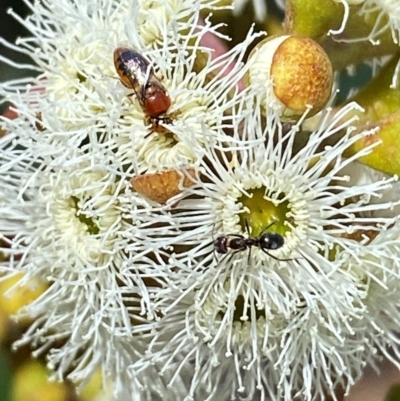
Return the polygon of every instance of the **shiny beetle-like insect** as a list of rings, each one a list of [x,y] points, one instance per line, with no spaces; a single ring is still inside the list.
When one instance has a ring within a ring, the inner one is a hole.
[[[153,68],[148,60],[139,53],[132,49],[125,47],[118,47],[114,52],[114,64],[118,75],[122,84],[128,88],[133,89],[140,105],[146,116],[151,119],[164,119],[160,116],[167,112],[171,105],[171,99],[168,94],[166,89],[155,75]]]

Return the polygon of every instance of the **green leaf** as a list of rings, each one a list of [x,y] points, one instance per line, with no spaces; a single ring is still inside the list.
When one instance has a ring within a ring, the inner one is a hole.
[[[395,174],[400,175],[400,113],[399,109],[400,101],[400,87],[391,88],[392,79],[394,75],[398,61],[398,57],[394,57],[387,65],[382,68],[380,72],[351,99],[347,102],[354,101],[364,108],[365,112],[355,111],[354,114],[358,116],[358,121],[354,124],[357,128],[357,132],[374,128],[380,129],[374,134],[359,140],[346,150],[345,154],[348,158],[376,141],[382,142],[367,155],[362,157],[358,161],[376,170],[386,173],[390,175]]]
[[[358,113],[359,117],[359,125],[375,122],[394,114],[399,110],[400,100],[400,87],[391,87],[393,77],[396,73],[396,69],[399,59],[399,54],[397,57],[393,57],[391,61],[387,63],[373,79],[366,85],[352,98],[346,102],[355,101],[366,110],[364,113]]]
[[[373,124],[364,126],[362,129],[368,129],[376,127],[380,129],[375,133],[360,139],[345,151],[345,156],[348,157],[360,151],[375,142],[380,142],[380,144],[373,148],[371,152],[367,155],[360,157],[358,161],[374,169],[385,173],[391,175],[395,174],[400,175],[400,135],[398,134],[400,131],[400,112],[397,112],[389,117]]]
[[[391,388],[387,394],[385,401],[400,401],[400,384],[398,384],[396,385],[391,387]]]
[[[6,356],[2,350],[0,350],[0,400],[5,401],[9,401],[10,399],[10,392],[12,379],[11,370]]]

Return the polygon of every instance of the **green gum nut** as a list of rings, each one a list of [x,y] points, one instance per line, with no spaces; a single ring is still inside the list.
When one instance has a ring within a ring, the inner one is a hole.
[[[388,117],[399,110],[400,104],[400,87],[399,82],[395,88],[392,85],[393,78],[396,72],[396,67],[399,61],[399,57],[397,56],[387,63],[375,77],[366,85],[351,99],[347,102],[354,101],[364,108],[365,112],[361,113],[357,113],[359,118],[359,125],[371,124],[372,123]]]
[[[382,15],[380,10],[368,12],[360,12],[363,5],[360,1],[348,2],[348,16],[345,15],[345,9],[342,2],[331,0],[287,0],[287,12],[285,18],[285,33],[307,36],[317,41],[324,49],[328,55],[335,70],[339,70],[347,66],[360,63],[371,58],[392,54],[398,51],[398,45],[394,42],[390,28],[385,29],[378,35],[374,35],[373,32],[378,32],[388,24],[388,16]]]
[[[377,132],[359,140],[352,145],[345,154],[346,158],[354,154],[375,142],[380,142],[369,154],[358,159],[358,161],[374,169],[390,175],[400,175],[400,111],[386,118],[381,120],[373,125],[366,125],[363,129],[380,128]]]
[[[398,81],[396,86],[392,85],[393,78],[396,73],[396,67],[398,63],[398,57],[395,57],[362,89],[351,100],[355,101],[365,109],[364,113],[358,112],[357,132],[377,128],[377,132],[361,139],[356,142],[345,152],[345,156],[350,157],[375,142],[381,142],[369,154],[358,159],[362,163],[372,168],[387,174],[400,174],[400,87]]]
[[[342,21],[343,7],[330,0],[287,0],[286,4],[285,23],[285,33],[303,35],[312,38],[317,41],[321,41],[326,37],[327,31],[327,27],[339,27]]]

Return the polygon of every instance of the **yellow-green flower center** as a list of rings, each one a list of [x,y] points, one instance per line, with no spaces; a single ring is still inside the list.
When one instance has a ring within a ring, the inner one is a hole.
[[[85,213],[79,208],[79,200],[77,197],[71,196],[72,200],[74,203],[76,210],[76,216],[80,222],[86,225],[87,226],[87,230],[90,235],[95,235],[99,234],[100,231],[98,226],[93,219],[87,217]]]
[[[271,227],[271,231],[279,233],[283,235],[289,228],[283,223],[287,220],[286,215],[290,210],[288,201],[284,201],[277,204],[265,198],[265,187],[261,187],[250,191],[251,197],[244,195],[239,198],[238,201],[243,204],[244,208],[249,211],[241,214],[240,215],[240,223],[244,232],[246,231],[246,219],[250,227],[252,236],[257,236],[267,227],[273,223],[273,227]]]

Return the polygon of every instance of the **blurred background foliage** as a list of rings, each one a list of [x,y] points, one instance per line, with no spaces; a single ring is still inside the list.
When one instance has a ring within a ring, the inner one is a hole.
[[[29,12],[28,6],[21,0],[0,0],[0,36],[11,43],[15,43],[16,38],[20,36],[25,36],[30,33],[10,15],[6,12],[11,8],[18,14],[25,17]],[[26,76],[32,73],[31,71],[16,68],[1,62],[0,63],[0,83],[8,80]],[[26,56],[0,45],[0,52],[1,56],[9,58],[16,62],[23,63],[29,62],[29,58]],[[4,110],[4,106],[0,106],[0,111]]]
[[[0,400],[3,401],[11,401],[12,381],[12,361],[16,355],[10,356],[10,348],[6,338],[9,333],[8,321],[8,317],[1,307],[0,309]],[[18,36],[27,34],[26,30],[6,12],[11,7],[17,12],[22,15],[26,15],[28,11],[28,7],[20,0],[1,0],[0,5],[0,36],[13,43]],[[28,74],[28,71],[14,68],[4,63],[0,63],[0,82],[20,77]],[[4,57],[11,58],[16,61],[21,62],[26,62],[27,58],[2,46],[0,46],[0,54]],[[0,112],[4,110],[5,105],[0,105]],[[0,260],[4,256],[0,254]]]

